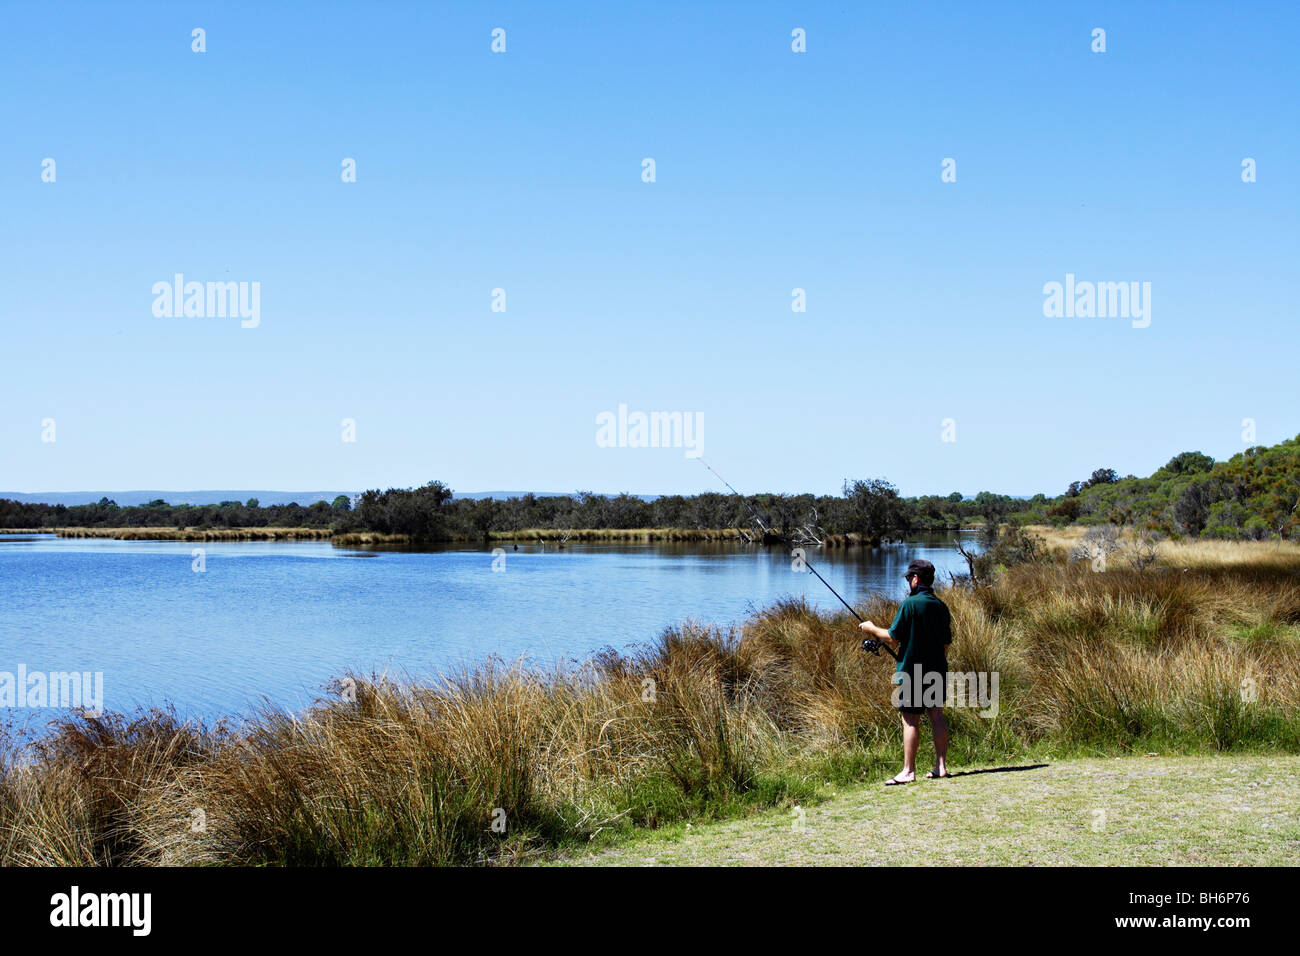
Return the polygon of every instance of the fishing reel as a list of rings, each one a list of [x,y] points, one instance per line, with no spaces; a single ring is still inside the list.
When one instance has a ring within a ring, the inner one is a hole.
[[[861,647],[863,651],[875,656],[879,656],[881,646],[881,641],[873,638],[867,638],[862,641]]]

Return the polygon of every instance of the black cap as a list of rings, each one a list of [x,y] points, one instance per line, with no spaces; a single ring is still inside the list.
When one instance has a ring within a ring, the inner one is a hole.
[[[931,562],[921,559],[916,559],[910,563],[904,577],[909,578],[913,575],[919,576],[921,585],[932,585],[935,577],[935,567]]]

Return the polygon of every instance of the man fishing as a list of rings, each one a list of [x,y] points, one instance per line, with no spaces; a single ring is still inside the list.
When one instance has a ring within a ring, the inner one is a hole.
[[[897,686],[893,694],[893,704],[899,709],[903,724],[904,766],[902,772],[886,782],[886,786],[906,784],[915,781],[915,765],[919,744],[919,720],[923,711],[929,717],[936,753],[935,767],[924,775],[928,778],[947,778],[946,755],[948,737],[943,708],[947,677],[946,648],[951,642],[950,610],[935,594],[933,588],[935,569],[932,563],[919,559],[911,562],[905,576],[911,593],[900,605],[888,631],[866,620],[859,627],[895,649],[898,662],[893,681]]]

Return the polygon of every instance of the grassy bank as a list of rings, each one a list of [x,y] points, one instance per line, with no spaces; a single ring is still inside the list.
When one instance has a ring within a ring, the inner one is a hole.
[[[630,543],[743,541],[743,536],[735,529],[707,530],[703,529],[653,528],[613,529],[571,529],[535,528],[512,531],[489,532],[486,540],[493,542],[542,542],[546,543],[587,542],[626,542]],[[341,532],[333,535],[335,545],[347,547],[417,543],[410,535],[363,531],[359,532]],[[484,541],[483,537],[453,536],[447,543],[471,543]]]
[[[642,528],[638,529],[529,529],[507,532],[491,532],[490,540],[513,541],[544,541],[675,542],[740,542],[755,543],[758,536],[753,532],[734,528],[716,529]],[[878,543],[858,534],[827,535],[821,543],[829,547],[874,546]]]
[[[733,633],[684,625],[627,657],[608,652],[573,672],[536,673],[491,663],[431,686],[360,677],[298,719],[267,712],[232,730],[181,726],[164,714],[70,718],[38,745],[6,753],[0,774],[0,862],[324,864],[510,862],[601,843],[678,821],[721,818],[815,799],[830,787],[880,779],[897,769],[898,730],[886,660],[861,653],[852,621],[788,601],[759,614]],[[1138,570],[1115,560],[1103,574],[1063,557],[1020,566],[975,591],[945,590],[955,620],[951,669],[999,674],[998,715],[985,719],[973,708],[950,709],[953,765],[1114,755],[1232,753],[1300,754],[1300,546],[1214,542],[1166,552],[1179,561]],[[876,596],[860,605],[865,617],[888,622],[896,603]]]
[[[879,786],[824,787],[825,799],[816,804],[765,811],[747,818],[689,827],[678,823],[631,839],[613,849],[568,855],[559,861],[568,865],[625,866],[771,865],[870,866],[906,865],[1129,866],[1289,866],[1300,856],[1300,756],[1239,754],[1231,756],[1088,759],[970,769],[943,781],[928,781],[884,792]]]
[[[106,538],[124,540],[332,540],[337,546],[405,545],[419,543],[410,535],[367,531],[334,533],[329,528],[285,527],[201,528],[141,527],[104,528],[68,527],[4,531],[0,533],[53,533],[65,538]],[[519,531],[490,533],[487,540],[512,542],[690,542],[742,541],[744,537],[735,529],[719,529],[637,528],[630,529],[524,529]],[[483,537],[455,536],[442,543],[464,544],[483,541]],[[842,536],[836,543],[861,543]]]
[[[331,540],[340,547],[362,547],[378,545],[410,545],[421,543],[411,535],[370,531],[334,532],[327,528],[295,527],[186,528],[160,527],[60,527],[40,529],[0,529],[0,533],[51,533],[68,538],[105,538],[123,540],[180,540],[184,541],[259,540]],[[733,528],[714,529],[665,528],[590,529],[533,528],[514,531],[492,531],[485,540],[482,536],[457,535],[436,543],[459,544],[490,542],[616,542],[638,543],[752,542],[753,534]],[[828,547],[871,546],[875,543],[860,534],[828,535],[822,543]]]
[[[745,537],[736,529],[633,528],[629,529],[526,529],[508,532],[491,532],[491,540],[516,541],[550,541],[672,542],[742,541]]]
[[[272,541],[295,540],[327,540],[332,536],[329,529],[297,527],[196,528],[140,527],[112,528],[78,528],[45,529],[65,538],[103,538],[125,540],[215,541],[258,540]]]

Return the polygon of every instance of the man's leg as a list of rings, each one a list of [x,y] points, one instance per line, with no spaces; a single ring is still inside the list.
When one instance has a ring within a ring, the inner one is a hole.
[[[946,722],[942,707],[930,707],[927,711],[933,735],[936,754],[936,765],[931,775],[937,777],[947,777],[946,756],[948,737]]]
[[[915,780],[915,761],[919,746],[919,714],[901,712],[903,727],[904,757],[905,762],[903,771],[893,778],[892,783],[907,783]]]

